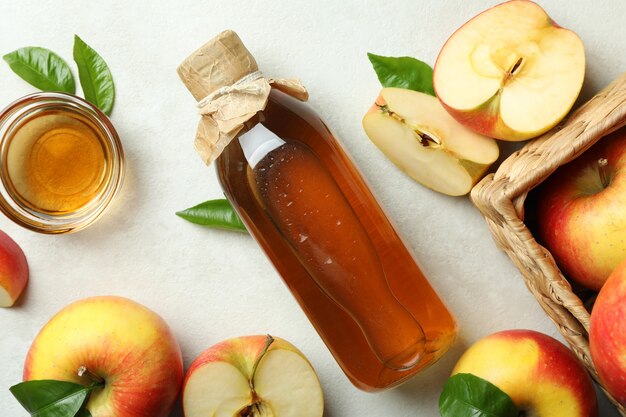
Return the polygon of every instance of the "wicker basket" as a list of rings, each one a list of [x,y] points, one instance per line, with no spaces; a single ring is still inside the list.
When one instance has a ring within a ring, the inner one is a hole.
[[[550,317],[593,377],[597,382],[597,375],[590,357],[588,338],[590,315],[584,303],[591,305],[593,299],[583,300],[573,292],[572,288],[559,269],[549,251],[536,241],[524,222],[524,204],[529,191],[543,181],[560,166],[576,158],[603,136],[626,125],[626,72],[570,116],[562,126],[530,142],[503,162],[496,172],[484,178],[471,192],[472,201],[483,214],[498,246],[506,252],[522,273],[527,286]],[[609,395],[622,416],[626,417],[626,409],[620,405]]]

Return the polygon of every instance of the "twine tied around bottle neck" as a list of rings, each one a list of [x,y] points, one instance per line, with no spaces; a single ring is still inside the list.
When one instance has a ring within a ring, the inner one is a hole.
[[[258,70],[243,77],[231,85],[224,86],[206,96],[206,97],[199,101],[197,105],[199,109],[200,114],[204,114],[202,109],[212,101],[224,95],[237,92],[253,94],[257,94],[261,92],[261,90],[258,85],[251,83],[263,77],[262,71]]]
[[[304,102],[308,99],[308,92],[298,79],[268,79],[263,76],[262,72],[257,70],[246,75],[231,85],[220,87],[198,102],[199,113],[202,117],[199,123],[194,146],[207,166],[220,155],[224,149],[239,133],[243,128],[245,123],[266,107],[271,88],[275,88]]]
[[[306,101],[308,97],[307,89],[296,79],[277,79],[267,78],[259,71],[256,61],[233,30],[225,30],[195,51],[180,64],[177,71],[182,81],[197,101],[201,117],[196,134],[195,143],[196,150],[207,165],[217,158],[228,144],[241,132],[245,123],[265,108],[272,88],[283,92],[302,101]]]

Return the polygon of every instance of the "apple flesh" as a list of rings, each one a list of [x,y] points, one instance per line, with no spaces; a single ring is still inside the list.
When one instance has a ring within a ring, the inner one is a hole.
[[[367,135],[382,152],[403,171],[416,181],[429,188],[442,193],[455,196],[467,194],[494,161],[498,158],[499,150],[494,140],[477,134],[463,127],[450,116],[435,97],[411,90],[396,88],[384,88],[373,106],[363,118],[363,126]]]
[[[626,258],[626,127],[605,137],[576,159],[560,168],[546,180],[537,193],[537,225],[539,237],[550,251],[566,276],[593,290],[599,290],[613,270]]]
[[[580,92],[584,80],[585,64],[584,47],[579,37],[573,32],[555,24],[542,8],[534,2],[523,0],[513,0],[493,7],[473,18],[455,32],[444,45],[435,64],[433,79],[434,88],[439,99],[454,118],[476,132],[499,139],[511,141],[520,141],[540,135],[555,126],[569,112]]]
[[[19,297],[27,284],[29,275],[29,270],[26,258],[22,250],[16,242],[4,232],[0,230],[0,307],[11,307]]]
[[[626,407],[626,260],[611,274],[599,293],[592,310],[589,335],[591,356],[600,380],[605,388],[617,401]]]
[[[186,375],[183,391],[183,408],[185,417],[227,416],[231,417],[322,417],[324,408],[322,391],[316,373],[304,355],[293,345],[283,339],[257,335],[230,339],[210,347],[194,360]]]
[[[509,396],[525,416],[548,417],[560,416],[575,417],[597,417],[597,402],[592,382],[585,369],[572,352],[554,338],[535,331],[527,330],[510,330],[496,333],[479,340],[464,353],[453,370],[453,374],[469,373],[484,379],[495,385]]]
[[[84,299],[65,307],[48,322],[36,337],[28,353],[24,368],[24,381],[48,379],[68,381],[88,385],[95,379],[104,379],[104,385],[92,392],[86,407],[93,417],[167,417],[179,393],[183,377],[183,367],[180,349],[168,326],[158,315],[142,305],[122,297],[107,296]],[[78,371],[83,366],[88,372],[78,377]]]

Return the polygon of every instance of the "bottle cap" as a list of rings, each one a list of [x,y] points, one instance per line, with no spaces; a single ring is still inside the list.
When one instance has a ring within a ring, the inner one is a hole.
[[[238,35],[233,30],[226,30],[199,48],[181,63],[177,70],[179,77],[198,102],[221,87],[232,85],[247,75],[257,71],[258,67],[254,58],[242,42]]]
[[[270,152],[286,143],[286,142],[279,137],[260,123],[259,123],[238,138],[243,151],[245,158],[252,169]]]

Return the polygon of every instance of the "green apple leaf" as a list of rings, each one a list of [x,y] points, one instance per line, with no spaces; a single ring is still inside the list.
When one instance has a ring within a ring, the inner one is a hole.
[[[188,209],[176,212],[176,215],[195,224],[228,230],[246,232],[247,230],[239,217],[228,200],[221,199],[211,200],[199,204]]]
[[[75,35],[73,51],[73,57],[78,67],[79,73],[79,79],[84,93],[85,99],[101,109],[105,114],[110,115],[112,110],[115,97],[115,90],[112,75],[106,63],[99,54],[82,40],[79,36]]]
[[[83,409],[88,399],[91,392],[98,384],[87,386],[70,382],[51,380],[34,380],[20,383],[11,387],[10,391],[25,409],[34,417],[86,417],[90,416],[89,412]]]
[[[432,80],[433,76],[433,69],[427,64],[421,61],[411,57],[386,57],[368,53],[368,57],[383,87],[392,87],[403,88],[412,90],[435,96],[435,93]]]
[[[518,417],[519,412],[516,406],[508,395],[491,383],[474,375],[465,373],[460,373],[449,378],[445,385],[439,400],[439,409],[442,417]]]
[[[47,49],[39,47],[25,47],[16,50],[3,56],[3,58],[14,72],[23,79],[29,83],[42,91],[55,92],[75,93],[75,83],[74,78],[67,63],[59,56],[53,52]]]

